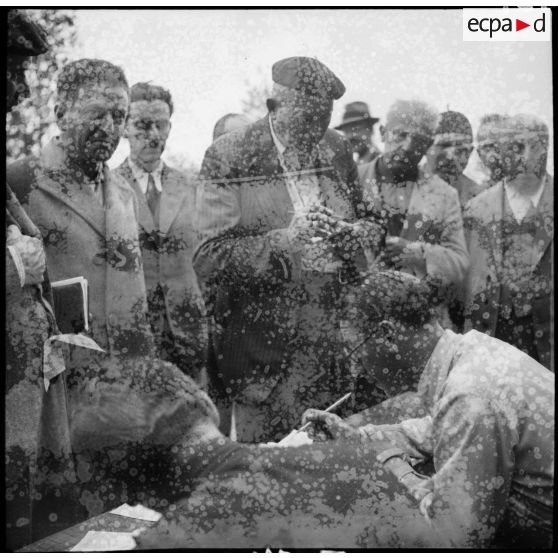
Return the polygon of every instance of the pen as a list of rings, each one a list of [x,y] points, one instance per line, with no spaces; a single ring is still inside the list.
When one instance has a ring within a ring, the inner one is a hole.
[[[349,398],[352,394],[352,392],[349,392],[336,401],[331,405],[327,408],[326,408],[324,412],[330,412],[339,406]],[[304,430],[309,427],[312,423],[310,422],[306,422],[302,427],[298,429],[298,433]]]

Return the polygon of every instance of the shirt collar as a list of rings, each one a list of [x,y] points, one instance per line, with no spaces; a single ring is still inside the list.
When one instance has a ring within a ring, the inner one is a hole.
[[[276,135],[273,126],[271,117],[271,113],[268,118],[269,119],[269,123],[271,135],[275,146],[280,154],[282,155],[286,149],[286,146],[284,146]]]
[[[130,157],[128,161],[133,175],[135,179],[139,184],[143,191],[145,192],[147,188],[148,175],[150,174],[153,176],[156,188],[160,193],[162,190],[162,178],[163,164],[162,160],[159,160],[158,164],[150,173],[146,171],[133,162],[133,161]]]
[[[542,196],[546,182],[546,178],[543,178],[539,186],[535,192],[529,195],[526,195],[510,187],[507,181],[508,180],[504,180],[504,186],[507,196],[509,200],[521,199],[525,199],[530,200],[535,208],[537,207]]]

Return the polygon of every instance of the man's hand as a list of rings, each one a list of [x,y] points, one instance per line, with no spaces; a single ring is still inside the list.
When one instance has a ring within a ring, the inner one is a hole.
[[[360,441],[360,434],[358,428],[353,427],[345,423],[345,421],[335,414],[324,411],[310,409],[304,412],[302,419],[303,424],[309,422],[313,424],[307,430],[309,436],[314,440],[322,441],[333,440],[347,440],[356,442]]]
[[[389,236],[386,237],[385,258],[393,265],[397,268],[416,266],[424,263],[424,253],[421,244],[416,242],[412,242],[400,237]]]
[[[302,250],[304,246],[310,243],[312,238],[318,237],[325,238],[331,234],[331,230],[328,224],[328,216],[322,213],[319,209],[313,207],[303,212],[296,212],[287,230],[289,241],[296,249]]]
[[[43,280],[43,276],[46,269],[46,255],[44,250],[42,241],[40,239],[21,234],[21,232],[15,225],[9,225],[6,244],[14,248],[20,257],[24,267],[25,273],[25,285],[40,284]]]

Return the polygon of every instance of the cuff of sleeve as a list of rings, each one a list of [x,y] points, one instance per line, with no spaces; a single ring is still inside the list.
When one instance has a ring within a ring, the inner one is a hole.
[[[22,288],[25,284],[25,270],[23,262],[19,254],[14,246],[7,246],[7,247],[11,254],[20,279],[20,285]]]

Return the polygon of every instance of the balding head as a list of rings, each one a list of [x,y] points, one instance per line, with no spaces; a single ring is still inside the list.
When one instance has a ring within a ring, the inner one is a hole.
[[[383,168],[387,175],[388,180],[394,182],[403,182],[409,180],[416,180],[418,173],[418,166],[420,161],[432,144],[438,121],[438,114],[436,110],[425,102],[417,100],[398,100],[390,108],[387,115],[385,127],[381,128],[382,137],[385,143],[385,152],[381,159]]]

